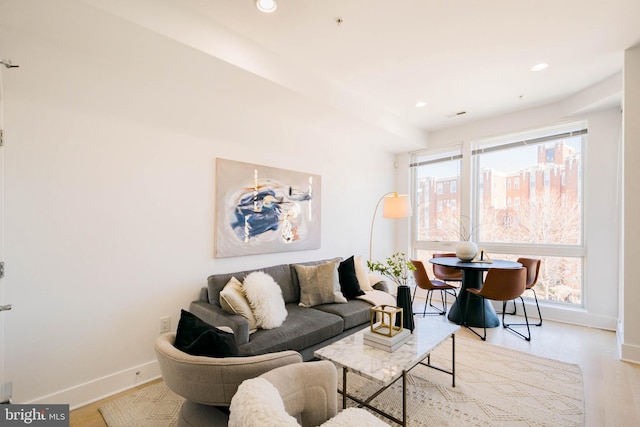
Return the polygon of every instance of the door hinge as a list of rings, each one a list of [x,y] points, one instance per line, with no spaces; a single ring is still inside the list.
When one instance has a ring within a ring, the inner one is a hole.
[[[4,262],[0,262],[0,279],[3,278],[4,278]]]
[[[0,147],[4,146],[4,132],[1,128],[0,131]]]

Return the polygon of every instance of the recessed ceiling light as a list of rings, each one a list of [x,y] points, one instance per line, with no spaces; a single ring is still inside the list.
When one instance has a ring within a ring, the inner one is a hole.
[[[277,4],[275,0],[255,0],[255,3],[258,10],[265,13],[271,13],[275,11],[277,7]]]
[[[420,102],[416,102],[415,105],[416,108],[421,108],[426,106],[428,104],[424,101],[418,101]]]
[[[531,71],[540,71],[545,69],[549,67],[549,64],[547,63],[541,63],[537,64],[532,67],[531,66]]]

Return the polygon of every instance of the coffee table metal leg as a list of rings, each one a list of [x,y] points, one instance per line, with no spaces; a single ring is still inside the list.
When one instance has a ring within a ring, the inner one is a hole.
[[[451,333],[452,345],[452,366],[451,371],[431,364],[430,359],[430,354],[426,356],[427,363],[419,362],[420,364],[439,371],[452,375],[452,387],[455,387],[455,333]]]
[[[455,334],[454,332],[451,336],[452,342],[452,387],[455,387]]]
[[[407,423],[407,417],[406,413],[407,409],[406,404],[406,398],[407,376],[407,371],[403,370],[402,376],[403,386],[402,384],[403,389],[402,416],[402,427],[406,427]]]
[[[347,405],[347,368],[343,366],[343,382],[342,387],[343,405],[343,409],[346,409]]]

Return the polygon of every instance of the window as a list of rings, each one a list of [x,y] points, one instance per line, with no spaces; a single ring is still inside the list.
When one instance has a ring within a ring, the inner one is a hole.
[[[417,217],[414,221],[414,254],[453,249],[453,245],[446,246],[446,242],[460,241],[461,218],[466,218],[471,224],[473,239],[493,257],[514,260],[523,255],[543,259],[543,265],[537,287],[538,297],[559,304],[582,305],[582,274],[584,262],[582,195],[583,152],[587,139],[586,124],[580,123],[478,141],[463,149],[446,152],[426,152],[413,154],[412,165]],[[438,196],[436,183],[453,178],[451,195]],[[450,201],[437,211],[436,202],[446,197]],[[438,231],[428,225],[437,223],[442,227]],[[469,177],[467,181],[460,181],[461,176]]]
[[[549,257],[543,271],[544,279],[539,283],[543,299],[581,304],[582,282],[581,275],[584,250],[582,243],[583,234],[581,190],[582,178],[578,173],[581,167],[570,167],[575,162],[581,166],[583,146],[586,140],[586,130],[575,129],[578,132],[565,132],[540,136],[520,142],[517,137],[507,137],[498,141],[479,141],[473,153],[474,172],[478,178],[483,177],[489,172],[496,176],[529,176],[530,187],[529,194],[521,192],[514,193],[520,183],[514,178],[514,190],[508,190],[504,195],[500,191],[487,195],[486,186],[481,197],[476,196],[471,215],[479,225],[476,238],[486,250],[503,251],[506,258],[510,253],[535,253],[537,257]],[[543,188],[537,187],[535,178],[539,170],[543,174]]]
[[[545,150],[546,154],[546,162],[549,163],[553,163],[554,161],[555,155],[555,151],[553,147],[549,148],[548,148]]]
[[[459,240],[458,232],[460,195],[457,190],[460,178],[461,162],[462,157],[460,147],[431,153],[415,154],[411,165],[413,174],[414,200],[415,207],[413,216],[415,235],[415,240],[421,242],[455,241]],[[443,185],[446,181],[450,183],[450,194],[443,195]]]

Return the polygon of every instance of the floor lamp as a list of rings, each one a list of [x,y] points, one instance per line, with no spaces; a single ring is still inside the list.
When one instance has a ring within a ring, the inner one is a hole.
[[[396,192],[390,192],[383,195],[378,201],[375,208],[371,225],[370,240],[370,248],[369,261],[372,261],[372,252],[373,230],[378,209],[381,203],[383,204],[383,218],[397,219],[410,217],[412,213],[411,201],[408,195],[400,195]],[[403,327],[413,331],[414,325],[412,306],[409,287],[405,285],[399,285],[397,288],[397,306],[403,309],[404,316]],[[399,318],[396,322],[399,323]]]

